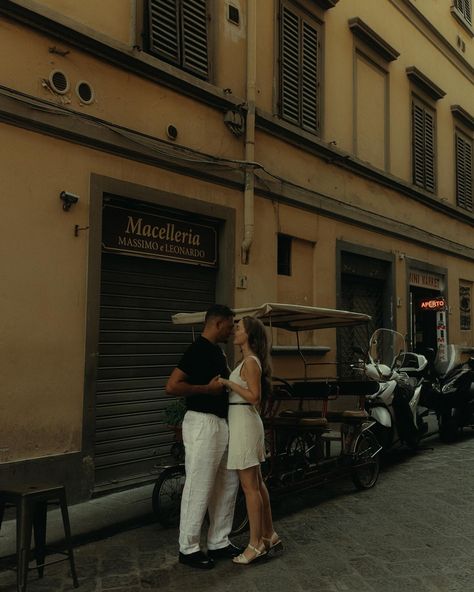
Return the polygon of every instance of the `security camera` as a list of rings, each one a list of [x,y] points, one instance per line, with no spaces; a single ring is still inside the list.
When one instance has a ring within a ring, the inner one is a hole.
[[[62,191],[60,194],[60,198],[63,202],[63,210],[68,211],[72,205],[77,203],[80,199],[79,196],[72,193],[66,191]]]

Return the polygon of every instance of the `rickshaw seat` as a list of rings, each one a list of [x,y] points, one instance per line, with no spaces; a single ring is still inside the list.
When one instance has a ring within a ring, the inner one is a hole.
[[[347,410],[342,412],[342,417],[344,421],[356,420],[358,421],[367,419],[369,417],[368,413],[364,410]]]
[[[309,427],[307,426],[318,427],[326,427],[328,423],[327,419],[323,417],[318,418],[314,417],[313,418],[307,417],[305,417],[300,419],[299,425]]]
[[[331,391],[332,389],[330,384],[326,382],[318,381],[303,381],[299,382],[295,382],[291,383],[292,391],[293,389],[294,396],[301,398],[326,399],[331,395]]]

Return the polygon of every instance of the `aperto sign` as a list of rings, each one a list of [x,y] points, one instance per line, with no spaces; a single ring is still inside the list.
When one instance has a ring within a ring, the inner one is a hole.
[[[428,298],[420,301],[419,306],[421,310],[434,311],[445,310],[447,306],[446,300],[443,298]]]
[[[116,206],[106,205],[103,210],[103,225],[102,246],[105,251],[176,261],[184,263],[201,265],[209,267],[217,267],[217,229],[211,226],[177,219],[164,215],[158,215],[130,210]]]

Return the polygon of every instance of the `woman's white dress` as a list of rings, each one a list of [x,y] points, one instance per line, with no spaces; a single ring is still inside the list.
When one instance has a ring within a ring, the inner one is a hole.
[[[229,412],[228,416],[229,434],[229,443],[227,469],[244,469],[258,465],[265,460],[264,432],[262,420],[256,407],[248,402],[235,392],[231,391],[229,397]],[[247,389],[247,382],[239,375],[246,360],[250,357],[254,358],[261,369],[260,360],[255,356],[248,356],[230,374],[229,380]]]

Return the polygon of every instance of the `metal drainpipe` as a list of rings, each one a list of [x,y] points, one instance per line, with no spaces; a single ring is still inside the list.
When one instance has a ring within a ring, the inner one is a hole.
[[[248,0],[247,5],[247,42],[246,85],[246,95],[247,111],[245,137],[245,162],[254,162],[255,146],[255,108],[256,86],[256,43],[257,39],[256,12],[257,0]],[[242,264],[248,264],[250,250],[254,237],[254,170],[252,166],[247,166],[245,173],[244,208],[244,236],[241,248]]]

